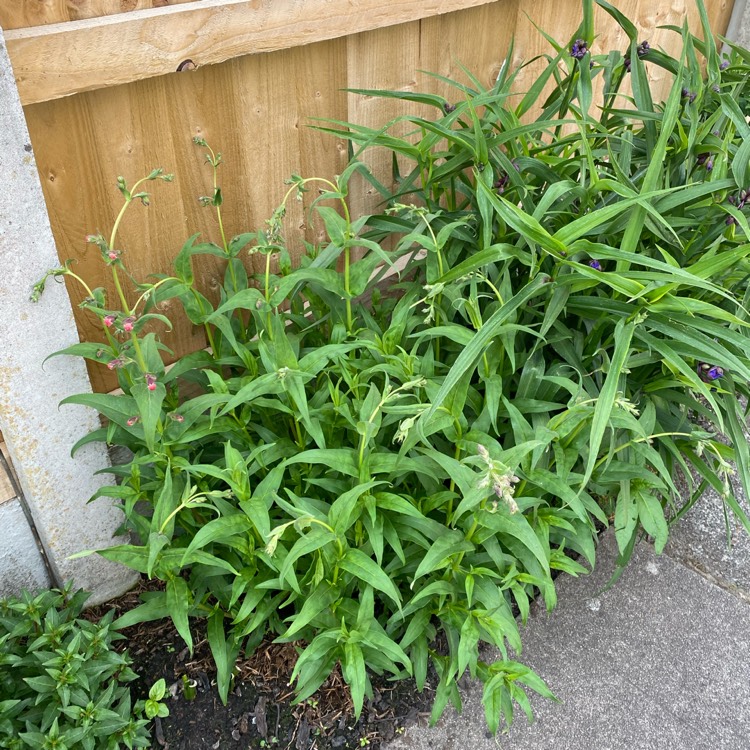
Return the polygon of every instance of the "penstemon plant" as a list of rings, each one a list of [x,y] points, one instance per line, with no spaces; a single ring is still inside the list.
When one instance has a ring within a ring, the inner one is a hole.
[[[161,700],[165,694],[164,679],[153,686],[146,701],[140,700],[133,704],[127,683],[136,679],[128,654],[115,652],[113,643],[124,638],[113,625],[113,611],[95,623],[78,617],[88,596],[84,591],[73,592],[69,583],[63,590],[44,591],[34,596],[25,591],[18,597],[0,599],[0,747],[16,750],[31,748],[38,750],[115,750],[150,747],[149,719],[168,715],[169,711]]]
[[[92,290],[83,304],[101,319],[107,344],[80,344],[58,353],[80,355],[116,368],[123,394],[86,394],[64,400],[96,408],[109,422],[74,446],[98,440],[132,449],[133,460],[114,469],[121,482],[97,493],[122,500],[124,526],[138,541],[99,552],[166,584],[117,622],[119,627],[168,616],[191,648],[191,617],[205,618],[221,697],[226,701],[236,658],[268,635],[299,644],[294,674],[299,701],[311,696],[339,664],[358,715],[371,688],[369,674],[412,675],[421,690],[432,665],[438,681],[432,719],[437,720],[449,701],[460,708],[457,680],[467,672],[484,683],[484,705],[490,730],[512,721],[515,702],[531,717],[528,690],[553,697],[540,677],[511,657],[522,649],[517,615],[525,623],[533,597],[555,607],[555,573],[581,574],[594,564],[597,531],[613,522],[623,565],[644,531],[661,551],[672,523],[711,485],[750,530],[728,483],[733,460],[747,490],[750,464],[738,394],[747,395],[749,228],[743,211],[750,138],[742,113],[750,54],[734,48],[728,67],[719,61],[703,8],[704,42],[681,30],[685,54],[677,61],[637,40],[635,27],[608,3],[598,0],[632,40],[626,54],[591,55],[593,4],[585,0],[583,22],[569,49],[556,46],[547,68],[514,108],[508,104],[516,72],[506,67],[493,89],[455,83],[461,102],[406,92],[362,92],[434,104],[437,118],[406,117],[417,133],[410,140],[347,123],[322,127],[352,140],[359,150],[383,145],[414,165],[388,190],[356,159],[333,181],[293,177],[285,198],[264,229],[226,239],[217,173],[222,158],[199,139],[213,173],[213,194],[202,201],[216,210],[220,245],[191,237],[174,259],[174,275],[136,286],[137,302],[131,306],[117,276],[125,267],[115,239],[93,238],[112,269],[120,307],[109,308],[102,290]],[[159,303],[177,298],[193,324],[205,328],[208,348],[163,366],[158,337],[143,325],[161,321]],[[313,185],[327,240],[307,249],[293,270],[283,235],[285,206]],[[353,217],[348,206],[349,181],[357,171],[370,178],[386,204],[380,215]],[[226,262],[225,282],[212,302],[196,288],[190,258],[211,254]],[[663,65],[675,78],[665,105],[652,104],[645,66]],[[633,85],[632,107],[621,110],[617,90],[628,75]],[[263,272],[249,277],[241,255],[264,254]],[[599,118],[593,119],[593,79],[605,79]],[[534,121],[530,112],[550,80],[556,86]],[[148,197],[120,182],[126,205]],[[500,650],[496,662],[480,658],[481,642]],[[687,502],[680,501],[678,474],[691,489]],[[73,275],[68,265],[52,273]]]

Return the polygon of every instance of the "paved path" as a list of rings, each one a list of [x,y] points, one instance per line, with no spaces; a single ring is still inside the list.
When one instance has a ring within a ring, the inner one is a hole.
[[[648,543],[640,545],[623,577],[611,590],[601,593],[613,569],[616,550],[611,534],[603,537],[594,574],[577,579],[566,577],[560,580],[558,608],[551,614],[535,612],[522,635],[525,650],[519,660],[535,668],[561,700],[560,705],[541,699],[533,700],[537,721],[530,726],[519,708],[511,731],[494,738],[487,735],[481,704],[481,686],[471,685],[464,693],[464,711],[460,717],[448,711],[437,728],[414,727],[388,746],[388,750],[564,750],[750,750],[750,539],[738,533],[735,548],[727,550],[722,509],[717,497],[706,497],[675,529],[665,554],[657,557]]]

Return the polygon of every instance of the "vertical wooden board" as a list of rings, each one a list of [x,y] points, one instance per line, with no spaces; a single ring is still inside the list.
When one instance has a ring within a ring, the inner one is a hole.
[[[310,118],[329,116],[345,120],[345,39],[329,42],[261,56],[250,56],[225,63],[27,107],[26,113],[54,233],[61,259],[75,258],[77,271],[92,286],[106,286],[109,299],[115,300],[110,278],[97,250],[83,241],[88,232],[108,233],[122,202],[114,180],[121,173],[130,184],[158,165],[175,174],[174,184],[148,183],[154,194],[149,209],[133,203],[123,220],[116,244],[135,279],[144,280],[149,273],[170,273],[173,259],[188,236],[199,231],[202,239],[221,243],[214,210],[201,207],[197,197],[213,193],[212,171],[204,159],[204,150],[191,143],[194,135],[205,137],[213,149],[224,154],[218,180],[225,200],[222,209],[226,237],[261,228],[288,188],[283,182],[293,173],[331,177],[342,170],[346,162],[346,144],[307,128]],[[162,339],[178,356],[206,345],[203,333],[179,313],[179,303],[169,300],[161,311],[174,320],[174,331],[162,333]],[[302,229],[315,242],[319,228],[307,227],[303,206],[292,199],[286,225],[292,253],[300,254]],[[196,259],[196,277],[203,291],[214,300],[223,276],[223,265],[213,257]],[[94,317],[77,309],[77,324],[85,340],[101,340],[101,327]],[[96,390],[109,390],[117,385],[113,375],[102,366],[92,365],[91,374]],[[74,303],[82,299],[81,290],[71,283],[69,287]],[[251,256],[244,256],[250,270],[254,267]],[[315,194],[305,197],[308,207]]]
[[[159,104],[160,78],[138,84],[105,90],[27,108],[26,115],[54,235],[61,261],[73,258],[75,271],[92,287],[104,286],[112,309],[119,308],[109,274],[96,247],[85,243],[85,234],[101,231],[107,238],[123,200],[115,185],[117,175],[123,175],[129,185],[157,166],[164,166],[171,172],[175,164],[175,139],[187,141],[181,150],[191,150],[187,131],[174,132],[165,126],[166,106]],[[186,212],[179,198],[184,188],[178,175],[173,185],[160,182],[147,183],[153,195],[152,204],[148,209],[137,203],[131,205],[123,220],[115,244],[134,279],[144,280],[149,273],[168,273],[173,258],[187,234]],[[173,331],[162,335],[164,343],[179,353],[204,346],[203,338],[183,317],[175,316]],[[102,340],[102,329],[95,316],[74,307],[78,327],[83,340]],[[96,389],[111,389],[117,383],[112,374],[102,366],[90,365],[90,374]],[[86,295],[76,283],[68,286],[74,305]],[[169,316],[177,305],[171,300],[162,311]],[[138,296],[128,288],[130,303]]]
[[[302,177],[315,177],[331,180],[343,172],[348,162],[348,145],[345,140],[316,130],[315,125],[326,125],[321,120],[346,120],[348,115],[347,102],[347,42],[346,37],[329,42],[290,49],[291,73],[295,81],[298,119],[296,124],[300,162],[297,170]],[[309,242],[318,243],[326,240],[322,231],[322,223],[314,213],[310,213],[311,205],[317,196],[317,185],[311,185],[310,191],[304,194],[302,205],[304,209],[301,222],[296,228],[295,236],[297,244],[303,235]],[[290,226],[289,231],[294,231],[296,227]]]
[[[495,83],[510,46],[514,28],[513,22],[517,14],[518,0],[502,0],[463,11],[428,18],[421,21],[420,69],[429,73],[436,73],[473,87],[472,80],[462,71],[462,67],[476,78],[482,87],[491,88]],[[428,90],[442,95],[450,102],[462,98],[462,93],[455,88],[431,76],[422,74],[419,78],[420,90]]]
[[[245,133],[238,145],[246,166],[242,199],[251,211],[244,214],[245,228],[261,228],[290,188],[284,182],[293,174],[331,179],[345,168],[347,157],[346,145],[339,139],[311,129],[317,118],[346,119],[346,96],[342,90],[346,85],[346,40],[341,39],[264,55],[239,58],[232,63],[236,99]],[[317,195],[317,186],[312,186],[301,204],[292,196],[287,203],[285,234],[295,263],[303,249],[302,238],[315,243],[320,237],[319,226],[308,223],[310,205]]]
[[[348,37],[347,68],[348,88],[379,89],[409,92],[418,90],[420,51],[420,22],[412,22]],[[350,93],[348,100],[348,121],[377,130],[396,118],[420,112],[420,107],[410,102]],[[381,209],[381,199],[376,190],[358,176],[352,183],[356,190],[352,198],[352,210],[355,215],[369,214]],[[370,168],[377,179],[387,187],[393,187],[391,151],[370,148],[362,156],[362,160]],[[408,123],[398,123],[388,131],[401,138],[413,129]],[[409,171],[414,164],[403,161],[399,166]]]
[[[0,25],[5,29],[15,29],[99,17],[137,10],[161,7],[194,1],[192,0],[0,0]]]

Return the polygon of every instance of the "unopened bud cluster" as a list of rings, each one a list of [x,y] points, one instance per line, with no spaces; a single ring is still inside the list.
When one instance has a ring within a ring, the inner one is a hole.
[[[479,444],[477,448],[477,453],[486,465],[486,472],[478,485],[479,489],[491,487],[497,498],[505,503],[512,514],[518,512],[519,508],[514,498],[515,486],[520,480],[512,471],[499,462],[493,460],[484,445]],[[492,511],[497,510],[497,499],[493,505]]]

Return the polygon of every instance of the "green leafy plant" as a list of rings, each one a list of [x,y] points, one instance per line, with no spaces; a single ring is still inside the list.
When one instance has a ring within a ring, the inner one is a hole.
[[[74,593],[69,585],[63,590],[45,591],[35,596],[25,592],[18,598],[0,599],[0,747],[16,750],[31,748],[42,750],[117,750],[121,748],[145,748],[150,746],[149,718],[168,715],[167,707],[157,702],[164,695],[163,686],[159,696],[149,695],[149,701],[132,703],[127,683],[136,679],[127,652],[119,653],[112,648],[113,642],[123,638],[112,625],[113,611],[95,623],[78,617],[88,595],[82,591]]]
[[[511,107],[515,70],[505,67],[494,88],[454,83],[460,101],[406,92],[361,92],[435,105],[436,119],[408,116],[414,131],[409,139],[347,123],[322,126],[352,140],[358,150],[350,166],[334,181],[293,177],[285,198],[264,229],[226,239],[217,174],[221,159],[203,140],[214,190],[203,202],[216,211],[221,244],[189,239],[175,258],[174,274],[123,290],[124,255],[117,247],[117,229],[128,205],[149,196],[118,181],[126,202],[109,239],[91,237],[112,269],[117,301],[111,306],[102,290],[90,290],[83,305],[101,320],[104,344],[82,343],[57,354],[81,355],[116,370],[123,394],[86,394],[64,400],[96,408],[109,422],[74,446],[98,440],[131,448],[133,460],[115,469],[121,484],[102,488],[97,495],[122,499],[124,527],[137,540],[99,553],[165,582],[165,591],[145,593],[142,605],[116,621],[119,627],[168,616],[192,649],[191,617],[205,618],[221,697],[226,700],[238,654],[253,649],[267,633],[300,646],[294,673],[298,701],[308,700],[339,664],[358,715],[371,688],[369,673],[412,676],[422,690],[431,664],[438,677],[433,721],[450,701],[460,708],[457,680],[467,672],[482,681],[489,729],[512,722],[514,702],[532,717],[527,689],[553,697],[540,677],[511,657],[521,651],[520,625],[537,595],[553,609],[557,571],[578,575],[594,564],[597,531],[613,521],[623,565],[644,532],[662,549],[669,526],[711,485],[749,529],[750,523],[730,491],[731,460],[747,490],[750,463],[738,394],[747,395],[749,229],[744,213],[750,137],[743,117],[749,54],[734,48],[728,67],[720,62],[703,12],[704,42],[681,30],[685,53],[676,61],[638,41],[634,25],[601,0],[632,41],[625,53],[593,54],[592,3],[584,2],[584,20],[569,49],[558,46],[535,84]],[[154,310],[166,299],[178,299],[192,323],[205,329],[208,349],[182,357],[166,369],[154,325],[169,323]],[[327,237],[292,266],[282,231],[286,204],[310,189]],[[385,210],[374,216],[351,216],[347,197],[353,174],[362,173],[382,195]],[[225,282],[211,301],[196,287],[190,259],[205,253],[226,262]],[[356,157],[372,145],[394,151],[396,190],[388,190]],[[645,66],[662,65],[675,79],[665,105],[653,104]],[[260,255],[263,271],[249,277],[242,255]],[[593,81],[604,79],[604,96],[593,118]],[[488,662],[480,657],[480,643],[494,645],[502,658]],[[536,119],[532,112],[547,84],[555,84]],[[680,474],[691,490],[684,503],[675,482]],[[633,97],[617,94],[625,80],[632,82]],[[67,265],[51,274],[76,276]]]

